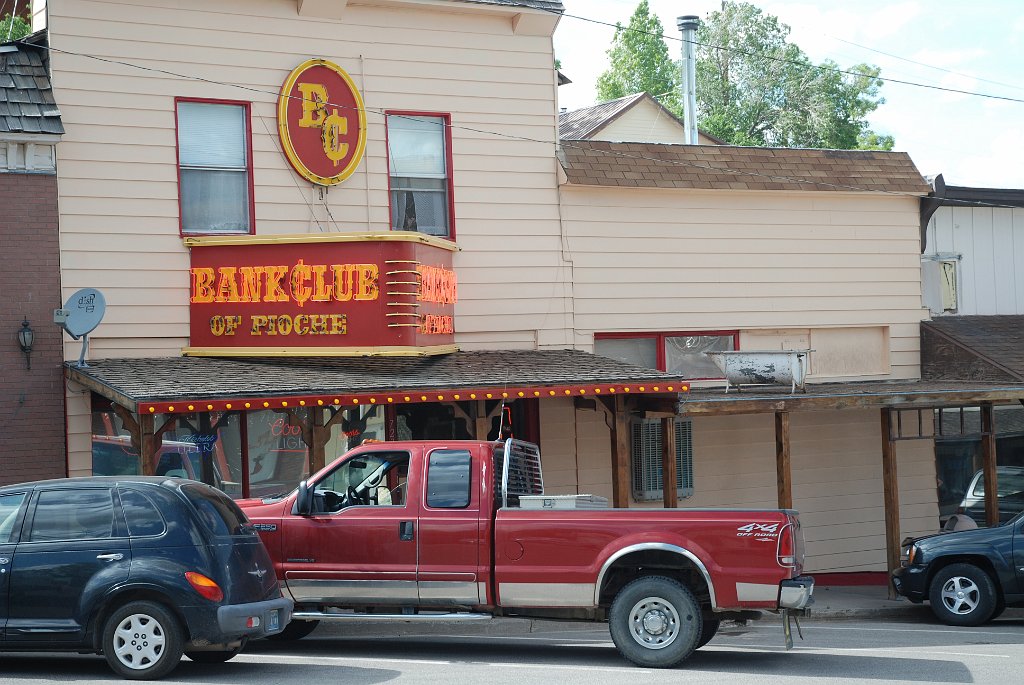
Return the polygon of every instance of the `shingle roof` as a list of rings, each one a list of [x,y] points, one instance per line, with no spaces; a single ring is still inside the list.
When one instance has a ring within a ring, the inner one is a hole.
[[[646,93],[636,94],[560,114],[559,119],[559,138],[567,140],[585,140],[597,129],[640,100]]]
[[[975,363],[965,367],[980,375],[1003,379],[1024,380],[1024,315],[979,315],[975,316],[945,316],[922,322],[922,331],[934,331],[947,341],[958,347],[960,352],[973,355]],[[928,350],[922,350],[925,357]]]
[[[564,12],[564,6],[560,0],[460,0],[464,2],[499,5],[518,6],[549,11]]]
[[[882,191],[927,195],[931,189],[906,153],[896,152],[691,145],[673,145],[653,143],[613,143],[597,141],[565,141],[559,150],[562,164],[570,184],[603,186],[757,190],[851,191]]]
[[[594,384],[653,383],[660,388],[632,386],[631,393],[679,391],[680,379],[657,371],[574,350],[552,350],[530,351],[503,350],[499,351],[464,351],[429,357],[286,358],[213,358],[191,357],[135,359],[108,359],[89,362],[86,369],[67,364],[67,375],[115,401],[129,403],[224,400],[235,398],[308,397],[341,397],[374,393],[418,393],[412,401],[420,401],[419,394],[429,391],[493,390],[497,399],[504,390],[513,398],[528,388],[528,396],[550,396],[550,387],[589,386],[588,391],[592,398]],[[546,389],[539,395],[532,395],[536,388]]]
[[[23,43],[0,44],[0,132],[59,134],[64,133],[59,110],[55,103],[50,82],[42,57],[43,49]]]

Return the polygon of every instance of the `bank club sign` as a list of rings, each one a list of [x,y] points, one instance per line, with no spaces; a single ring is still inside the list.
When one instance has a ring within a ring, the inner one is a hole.
[[[324,59],[310,59],[297,66],[284,82],[278,101],[278,127],[283,150],[290,163],[300,175],[316,185],[329,186],[342,182],[354,172],[362,159],[366,140],[366,121],[364,105],[360,93],[347,73],[338,66]]]
[[[186,240],[191,248],[190,291],[190,346],[185,353],[200,355],[370,355],[442,353],[454,350],[454,306],[457,299],[457,281],[451,266],[453,244],[412,233],[396,232],[381,234],[328,234],[281,236],[196,237]]]
[[[186,238],[191,254],[190,285],[190,346],[184,353],[202,355],[353,355],[445,353],[454,350],[454,305],[457,300],[457,282],[451,265],[455,244],[415,233],[390,232],[378,234],[337,233],[272,236],[215,236]],[[282,149],[297,172],[316,185],[329,186],[346,180],[359,164],[365,147],[366,127],[363,99],[347,74],[336,65],[321,59],[310,59],[296,67],[286,79],[279,98],[278,115]]]

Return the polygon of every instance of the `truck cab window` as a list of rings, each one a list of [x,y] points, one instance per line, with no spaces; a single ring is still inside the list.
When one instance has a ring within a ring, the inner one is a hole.
[[[427,506],[437,508],[464,508],[469,505],[471,497],[470,487],[472,462],[470,452],[463,450],[436,450],[430,454],[427,479]]]
[[[360,454],[342,463],[314,487],[314,510],[321,513],[333,513],[352,506],[404,506],[406,502],[406,483],[408,475],[409,455],[405,452],[372,452]]]

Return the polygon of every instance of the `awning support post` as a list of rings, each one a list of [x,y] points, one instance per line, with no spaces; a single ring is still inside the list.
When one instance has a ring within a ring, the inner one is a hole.
[[[898,478],[895,445],[891,430],[892,410],[888,408],[882,408],[881,415],[882,453],[885,525],[888,573],[891,575],[900,565],[901,540],[900,535],[900,510],[898,488]],[[897,599],[895,591],[890,582],[888,589],[889,599]]]
[[[612,419],[611,448],[613,500],[613,506],[617,508],[628,508],[630,496],[629,465],[630,450],[628,417],[626,403],[626,398],[620,395],[615,397]]]
[[[775,432],[778,502],[779,509],[793,509],[790,439],[790,412],[777,412],[774,414],[775,420]]]
[[[162,445],[163,435],[177,425],[177,416],[171,414],[164,422],[159,429],[154,430],[155,418],[152,414],[142,414],[137,421],[135,414],[127,408],[115,402],[111,402],[111,406],[114,412],[121,420],[124,426],[129,430],[132,447],[140,453],[140,475],[154,475],[158,460],[157,456]]]
[[[996,437],[993,404],[986,403],[981,405],[982,451],[982,461],[985,495],[986,524],[990,527],[998,526],[999,520],[998,487]]]

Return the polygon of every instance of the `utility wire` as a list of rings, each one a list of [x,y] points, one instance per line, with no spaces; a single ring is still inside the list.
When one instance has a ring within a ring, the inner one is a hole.
[[[670,160],[611,150],[594,150],[576,145],[572,141],[562,140],[556,141],[539,139],[464,125],[444,123],[449,129],[466,131],[521,142],[526,142],[594,152],[612,156],[641,160],[672,166],[680,166],[730,174],[763,178],[778,182],[794,183],[813,186],[823,186],[843,191],[847,190],[904,197],[922,197],[918,193],[873,189],[852,185],[828,183],[823,181],[772,175],[746,170],[741,170],[679,160]],[[180,73],[119,60],[46,46],[38,46],[53,52],[76,56],[187,80],[196,81],[271,96],[275,102],[282,93],[244,85]],[[1002,208],[1014,208],[1008,205],[951,199],[943,199],[947,203]],[[417,119],[412,115],[388,114],[385,109],[363,108],[362,112],[386,117]],[[358,108],[342,103],[325,102],[324,104],[344,110],[359,112]],[[300,97],[288,94],[288,98],[302,101]]]
[[[734,53],[795,66],[856,77],[866,77],[864,73],[832,67],[782,58],[748,51],[736,48],[730,48],[704,43],[695,40],[690,42],[694,45],[714,50]],[[509,3],[513,6],[535,9],[569,18],[614,28],[618,31],[629,31],[680,43],[687,42],[683,38],[636,29],[616,23],[607,22],[591,18],[518,3]],[[1018,103],[1024,103],[1024,99],[940,86],[881,76],[872,76],[874,80],[922,88]]]

